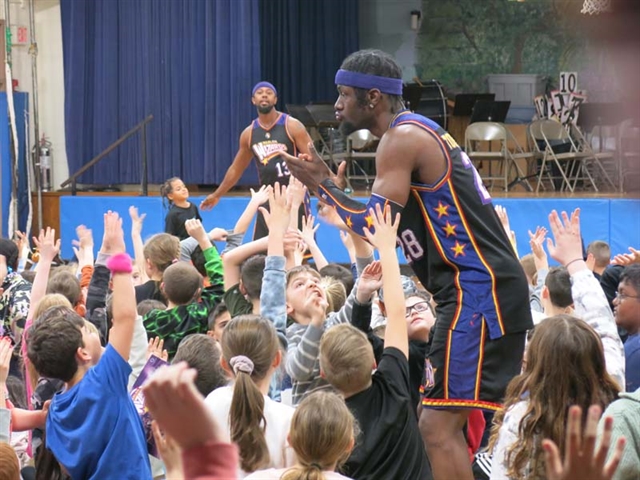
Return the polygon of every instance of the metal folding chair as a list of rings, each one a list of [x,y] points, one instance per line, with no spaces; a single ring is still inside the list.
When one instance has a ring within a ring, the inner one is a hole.
[[[504,190],[507,191],[509,183],[509,171],[510,159],[507,147],[507,135],[506,130],[502,124],[494,122],[476,122],[469,125],[465,132],[465,152],[472,162],[487,162],[489,166],[488,173],[481,173],[481,177],[485,180],[490,182],[489,187],[491,190],[495,181],[502,181]],[[499,150],[492,151],[492,142],[499,142]],[[497,163],[497,172],[493,174],[493,163]]]
[[[586,154],[582,161],[582,167],[589,175],[593,180],[593,186],[596,192],[599,192],[598,183],[606,185],[607,184],[614,190],[618,189],[616,185],[612,180],[602,162],[612,162],[614,158],[614,153],[605,151],[601,152],[595,152],[578,126],[572,124],[570,126],[570,135],[573,143],[577,151]]]

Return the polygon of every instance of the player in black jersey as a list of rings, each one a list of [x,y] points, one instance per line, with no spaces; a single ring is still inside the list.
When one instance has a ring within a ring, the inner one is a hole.
[[[258,117],[240,134],[239,149],[221,184],[201,203],[200,208],[206,210],[213,208],[218,202],[238,181],[253,159],[257,167],[261,185],[288,184],[290,176],[289,170],[281,155],[282,151],[295,155],[299,153],[309,153],[310,136],[300,121],[275,109],[277,101],[277,92],[274,86],[268,82],[260,82],[253,87],[252,102],[257,107]],[[268,230],[262,214],[258,213],[254,235],[254,240],[266,236]],[[299,211],[300,219],[305,213],[305,208],[308,208],[308,202],[304,202]],[[268,203],[262,206],[268,208]]]
[[[402,100],[401,69],[390,56],[381,51],[367,50],[351,54],[336,75],[339,97],[334,107],[344,135],[359,129],[367,129],[381,139],[376,154],[376,177],[368,204],[364,205],[348,197],[338,186],[343,179],[333,175],[317,153],[286,158],[291,172],[322,200],[335,208],[349,228],[362,236],[364,227],[372,228],[371,208],[378,204],[389,205],[393,213],[402,212],[397,240],[417,276],[433,295],[437,303],[437,317],[427,364],[432,382],[425,391],[420,426],[436,480],[472,480],[473,476],[462,430],[471,409],[495,410],[500,408],[506,387],[512,377],[520,373],[526,332],[533,325],[528,303],[528,287],[524,273],[492,206],[490,197],[470,160],[448,133],[429,119],[405,110]]]

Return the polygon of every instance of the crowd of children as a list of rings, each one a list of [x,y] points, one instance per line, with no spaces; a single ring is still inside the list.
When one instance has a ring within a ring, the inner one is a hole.
[[[434,479],[419,420],[423,394],[433,385],[433,373],[427,361],[438,310],[432,297],[416,279],[401,274],[396,252],[399,217],[379,205],[370,212],[372,228],[360,236],[349,232],[328,206],[319,211],[325,228],[338,227],[353,264],[347,267],[330,263],[332,251],[321,251],[314,240],[315,218],[307,217],[298,231],[297,211],[305,189],[292,178],[290,186],[264,187],[255,192],[235,226],[206,230],[182,180],[172,177],[162,188],[170,203],[165,232],[143,232],[144,215],[131,207],[133,256],[127,255],[121,217],[112,211],[104,213],[104,235],[96,255],[92,231],[78,226],[74,263],[60,261],[60,241],[49,227],[33,239],[38,258],[34,277],[25,241],[0,240],[0,479],[104,479],[401,480]],[[640,250],[612,257],[605,242],[592,241],[585,250],[580,233],[580,212],[570,214],[551,212],[548,225],[530,232],[531,253],[520,260],[529,282],[534,329],[528,333],[521,373],[510,382],[501,410],[492,418],[478,410],[466,421],[465,436],[476,479],[640,479]],[[267,237],[241,244],[247,228],[260,207],[270,233]],[[227,246],[220,254],[213,242],[226,240]],[[550,268],[546,253],[561,266]]]

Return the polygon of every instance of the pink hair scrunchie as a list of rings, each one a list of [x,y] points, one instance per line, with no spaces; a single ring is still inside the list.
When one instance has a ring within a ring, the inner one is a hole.
[[[106,266],[110,270],[112,274],[125,273],[132,273],[132,262],[131,258],[128,254],[124,253],[120,253],[112,256],[108,260]]]
[[[230,359],[229,363],[233,370],[236,375],[240,372],[246,373],[251,375],[254,369],[254,364],[251,359],[242,355],[238,355],[240,356],[235,356]]]

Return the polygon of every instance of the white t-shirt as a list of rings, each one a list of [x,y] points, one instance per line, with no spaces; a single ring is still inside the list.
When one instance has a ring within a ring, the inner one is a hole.
[[[289,432],[291,420],[295,410],[291,407],[274,401],[265,395],[264,416],[267,424],[265,434],[271,461],[268,467],[275,468],[286,468],[295,465],[296,461],[295,453],[289,445],[287,439]],[[216,389],[207,396],[205,403],[224,432],[227,441],[230,441],[229,413],[233,394],[233,385]],[[239,478],[245,478],[248,474],[239,469]]]
[[[281,476],[287,471],[286,467],[285,469],[270,469],[258,471],[248,476],[245,480],[280,480]],[[326,479],[327,480],[353,480],[349,477],[346,477],[336,472],[332,471],[324,471],[323,473]]]

